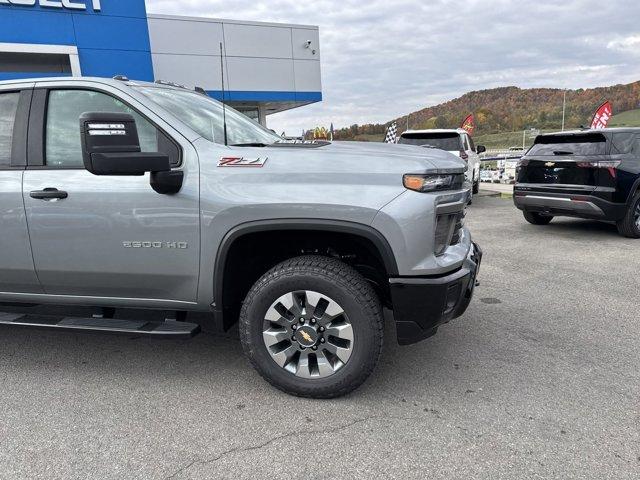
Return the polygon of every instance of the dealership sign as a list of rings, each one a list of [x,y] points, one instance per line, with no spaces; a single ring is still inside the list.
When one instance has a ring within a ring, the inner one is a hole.
[[[101,11],[101,0],[0,0],[0,4],[6,4],[22,6],[35,6],[36,4],[43,7],[58,9],[83,10],[87,10],[87,4],[90,2],[94,11]]]

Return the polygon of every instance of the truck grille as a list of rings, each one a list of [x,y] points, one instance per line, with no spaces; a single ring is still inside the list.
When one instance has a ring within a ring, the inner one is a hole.
[[[464,219],[466,215],[466,211],[464,211],[460,213],[459,212],[456,224],[454,228],[454,233],[450,242],[450,245],[455,245],[459,243],[461,239],[462,234],[462,230],[464,226]]]
[[[462,231],[464,224],[465,210],[461,211],[437,216],[435,235],[435,255],[443,255],[447,248],[460,242]]]

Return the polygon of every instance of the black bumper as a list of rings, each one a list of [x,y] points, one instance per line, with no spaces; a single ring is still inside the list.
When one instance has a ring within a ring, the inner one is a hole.
[[[482,251],[479,246],[474,243],[470,252],[461,269],[455,272],[441,277],[431,278],[390,278],[390,284],[394,316],[396,324],[398,343],[403,346],[419,342],[435,334],[439,326],[462,315],[470,303],[473,293],[482,258]]]
[[[595,195],[562,193],[543,191],[539,191],[528,189],[524,190],[515,186],[513,200],[517,208],[524,211],[549,214],[556,216],[565,216],[608,221],[619,221],[626,215],[627,205],[608,201]]]

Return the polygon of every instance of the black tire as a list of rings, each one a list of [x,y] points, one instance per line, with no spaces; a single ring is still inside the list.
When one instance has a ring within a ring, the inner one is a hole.
[[[360,386],[371,374],[378,362],[382,349],[384,323],[381,302],[370,284],[353,268],[336,259],[313,255],[307,255],[284,261],[266,273],[256,282],[247,295],[242,307],[239,320],[240,337],[244,352],[254,367],[266,381],[286,393],[303,397],[327,399],[346,395]],[[301,378],[283,368],[274,361],[263,339],[263,325],[266,312],[277,299],[291,291],[311,290],[330,297],[342,307],[353,329],[353,346],[350,358],[341,368],[331,375],[323,378]]]
[[[640,238],[640,227],[639,223],[640,207],[640,191],[634,195],[631,205],[623,219],[617,222],[617,227],[620,234],[626,237],[635,239]]]
[[[472,191],[474,195],[475,194],[478,194],[480,189],[480,182],[479,180],[476,182],[474,182]]]
[[[544,215],[539,213],[533,212],[524,211],[523,214],[526,221],[534,225],[548,225],[552,220],[554,216],[548,215]]]

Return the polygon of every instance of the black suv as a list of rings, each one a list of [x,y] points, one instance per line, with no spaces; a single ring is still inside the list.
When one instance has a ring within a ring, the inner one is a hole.
[[[640,128],[589,130],[540,135],[536,139],[534,144],[518,164],[514,194],[514,203],[524,214],[525,220],[536,225],[546,225],[556,216],[567,216],[616,222],[619,232],[626,237],[640,238]]]

